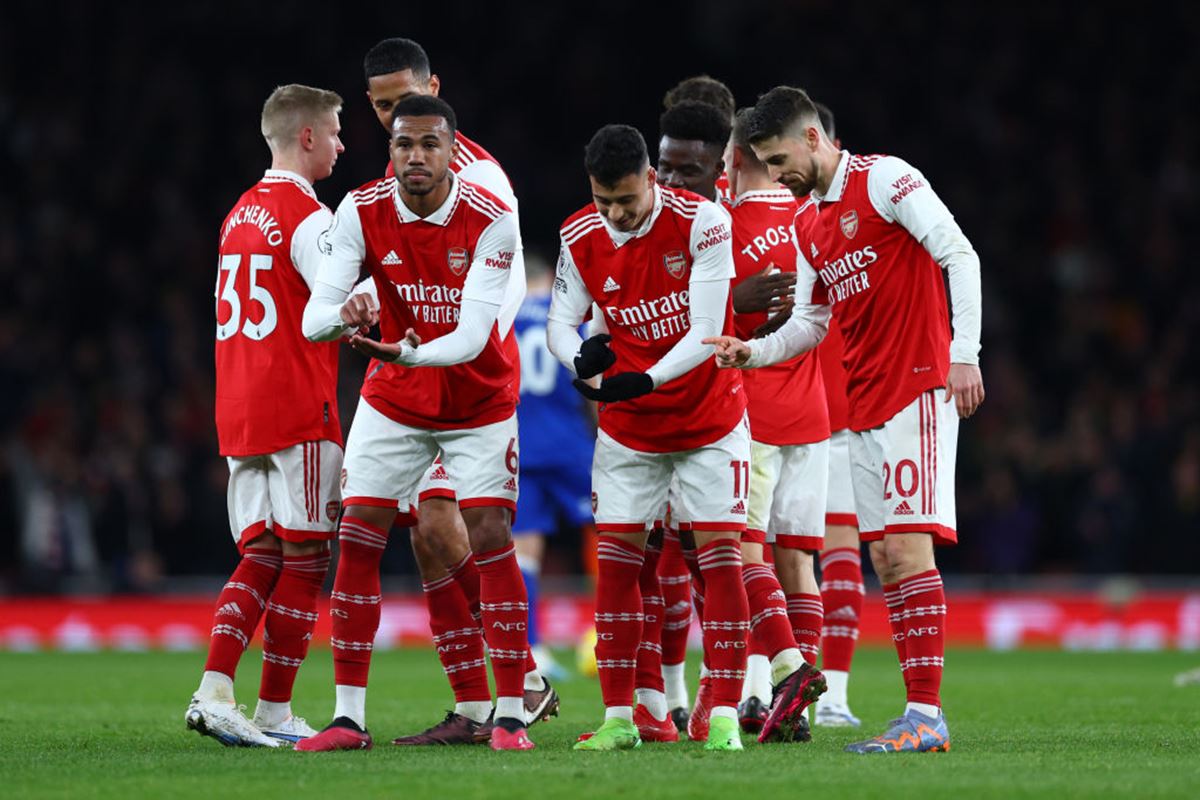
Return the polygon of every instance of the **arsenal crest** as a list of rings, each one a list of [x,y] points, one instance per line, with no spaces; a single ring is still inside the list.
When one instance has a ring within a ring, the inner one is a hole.
[[[674,278],[680,278],[683,274],[687,266],[687,260],[685,254],[681,251],[673,251],[663,256],[663,260],[664,266],[669,274]]]
[[[858,231],[859,219],[856,210],[851,210],[842,215],[839,220],[841,229],[846,238],[851,239],[855,237]]]
[[[462,275],[467,269],[469,262],[469,255],[466,248],[458,247],[448,249],[448,265],[452,273],[457,276]]]

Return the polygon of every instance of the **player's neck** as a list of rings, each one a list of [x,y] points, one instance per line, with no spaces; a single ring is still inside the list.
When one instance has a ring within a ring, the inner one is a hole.
[[[271,167],[272,170],[291,172],[303,178],[310,186],[316,182],[310,170],[306,169],[302,159],[292,157],[287,154],[278,154],[273,156]]]
[[[824,196],[828,193],[842,156],[841,152],[830,144],[826,147],[822,147],[818,155],[818,162],[821,167],[814,191],[820,196]]]
[[[407,193],[401,183],[399,190],[400,199],[411,212],[422,218],[428,217],[438,210],[445,203],[451,192],[454,178],[448,171],[446,178],[431,191],[425,194],[418,195]]]
[[[780,185],[770,179],[769,174],[765,172],[751,172],[743,170],[738,173],[737,184],[737,196],[753,191],[768,191],[780,189]]]

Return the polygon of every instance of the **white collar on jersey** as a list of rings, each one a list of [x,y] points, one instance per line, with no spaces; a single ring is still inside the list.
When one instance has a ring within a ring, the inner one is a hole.
[[[461,195],[461,181],[450,171],[448,175],[451,182],[451,190],[443,204],[427,217],[422,217],[408,208],[400,197],[399,182],[397,178],[393,194],[393,201],[399,218],[402,223],[421,221],[441,226],[446,226],[452,217]]]
[[[648,233],[663,208],[662,192],[656,183],[653,187],[654,195],[654,203],[651,213],[640,227],[634,231],[619,231],[612,227],[605,216],[600,215],[606,230],[613,242],[614,246],[618,248],[632,240]]]
[[[302,176],[294,172],[288,170],[274,169],[268,169],[264,174],[263,182],[291,182],[297,184],[301,190],[314,199],[318,199],[310,182]]]
[[[790,190],[779,188],[749,190],[741,193],[730,204],[735,208],[745,202],[787,202],[796,201]]]
[[[835,202],[841,199],[848,176],[848,167],[851,156],[847,150],[842,150],[837,167],[831,180],[828,192],[822,196],[814,190],[810,196],[817,202]]]

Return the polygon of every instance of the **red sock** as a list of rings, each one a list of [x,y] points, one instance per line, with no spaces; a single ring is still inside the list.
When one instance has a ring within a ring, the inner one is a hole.
[[[281,570],[282,558],[280,551],[261,548],[246,547],[241,560],[217,599],[208,656],[204,670],[218,672],[233,678],[240,658],[252,638]]]
[[[595,651],[603,701],[606,707],[633,705],[634,688],[638,649],[642,636],[643,614],[639,577],[643,563],[643,553],[641,549],[618,538],[601,534],[598,539],[598,570],[595,618],[597,641]]]
[[[784,649],[797,646],[789,620],[786,599],[774,570],[769,565],[743,565],[743,579],[749,606],[751,635],[750,654],[760,654],[772,658]]]
[[[318,617],[318,597],[330,563],[330,553],[326,551],[311,555],[295,556],[284,555],[282,571],[270,597],[265,615],[263,664],[259,699],[271,702],[290,702],[297,672],[307,653],[312,632]]]
[[[684,547],[683,552],[683,558],[691,576],[691,601],[695,609],[697,618],[702,620],[704,616],[705,588],[705,578],[698,561],[698,550]]]
[[[749,608],[742,577],[740,542],[734,539],[716,539],[699,548],[697,555],[699,568],[703,571],[705,587],[705,615],[702,622],[704,645],[704,660],[710,671],[713,705],[736,707],[740,700],[745,674],[747,651],[745,645],[749,629]]]
[[[449,574],[429,583],[423,584],[423,590],[430,617],[430,626],[438,656],[451,685],[456,702],[491,701],[482,631],[472,617],[460,587]]]
[[[801,653],[807,663],[816,664],[820,649],[823,618],[823,608],[820,594],[795,593],[786,595],[787,608],[794,638]]]
[[[461,561],[447,570],[449,575],[460,588],[462,594],[465,598],[471,617],[477,622],[481,620],[480,605],[480,573],[473,553],[468,551]]]
[[[899,583],[882,584],[885,604],[887,609],[889,622],[892,632],[892,640],[898,656],[906,686],[909,678],[907,672],[903,669],[907,659],[905,641],[905,635],[904,602]]]
[[[510,542],[501,548],[476,554],[475,561],[478,567],[480,579],[480,605],[482,620],[498,698],[523,698],[528,644],[527,638],[528,606],[525,584],[516,560],[514,545]]]
[[[906,675],[907,701],[940,706],[940,686],[943,672],[946,611],[945,593],[939,571],[935,568],[900,581],[898,585],[903,598],[904,638],[907,659],[902,668]]]
[[[661,635],[663,652],[662,661],[666,664],[677,664],[685,662],[687,643],[692,619],[691,576],[684,558],[677,532],[667,529],[664,533],[663,548],[659,563],[658,573],[665,606],[663,629]]]
[[[849,672],[859,632],[859,619],[863,608],[864,592],[860,551],[856,548],[837,548],[822,553],[820,557],[822,602],[825,610],[823,632],[823,669]]]
[[[374,639],[379,627],[381,602],[380,563],[387,541],[388,533],[351,516],[343,516],[339,531],[340,551],[330,603],[332,630],[331,636],[336,684],[366,687]]]
[[[642,602],[643,622],[641,640],[637,653],[636,688],[665,691],[662,669],[663,658],[662,637],[665,603],[657,571],[662,550],[647,546],[644,556],[644,562],[639,575],[639,584]]]

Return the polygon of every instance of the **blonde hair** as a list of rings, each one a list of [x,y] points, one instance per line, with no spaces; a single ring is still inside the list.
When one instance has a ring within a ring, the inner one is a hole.
[[[321,114],[331,111],[339,114],[343,103],[342,98],[335,92],[297,84],[290,84],[275,88],[264,104],[261,119],[261,131],[272,151],[287,149],[301,129],[315,123]]]

